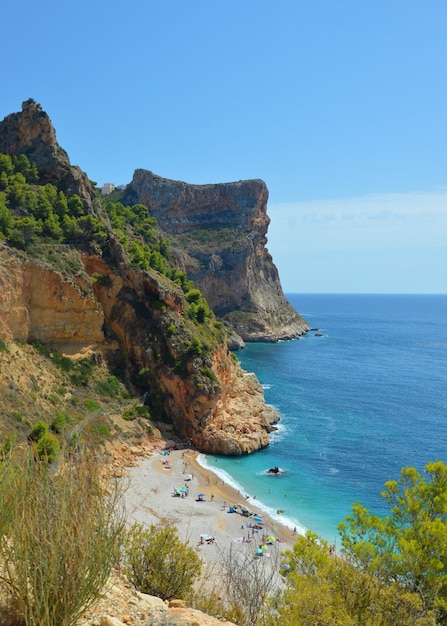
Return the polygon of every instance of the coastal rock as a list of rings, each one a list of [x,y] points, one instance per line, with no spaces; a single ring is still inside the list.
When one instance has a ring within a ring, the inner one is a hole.
[[[153,309],[143,304],[155,300],[164,304],[170,312],[169,322],[178,328],[178,338],[183,337],[186,331],[182,316],[185,305],[184,293],[174,284],[153,273],[135,271],[127,268],[119,274],[97,256],[85,256],[84,260],[87,272],[102,277],[94,283],[93,288],[103,311],[107,326],[117,339],[121,348],[137,370],[148,371],[148,384],[153,395],[159,390],[163,398],[164,410],[174,425],[178,434],[191,441],[202,451],[234,455],[249,453],[268,445],[268,434],[272,429],[272,424],[279,420],[279,414],[271,407],[265,404],[263,389],[255,377],[244,372],[237,361],[233,359],[225,343],[217,346],[208,357],[190,359],[183,374],[177,374],[174,367],[169,367],[168,363],[177,363],[185,358],[174,336],[166,337],[166,313],[161,313],[159,307]],[[208,370],[214,373],[209,379]]]
[[[180,436],[191,440],[197,448],[207,452],[227,454],[242,454],[252,452],[268,445],[268,433],[279,416],[273,409],[265,404],[263,391],[255,376],[246,374],[232,356],[224,342],[215,346],[210,356],[191,358],[178,373],[175,364],[184,359],[183,342],[190,341],[182,315],[186,302],[180,288],[157,273],[139,272],[125,267],[119,274],[100,257],[92,255],[77,256],[85,266],[84,275],[79,269],[77,277],[67,277],[50,266],[33,260],[3,245],[0,249],[0,338],[6,341],[37,342],[55,347],[66,354],[78,355],[94,350],[97,360],[102,354],[108,359],[125,355],[130,369],[148,372],[147,385],[153,395],[162,398],[163,409]],[[167,327],[175,323],[179,329],[177,340],[168,334]],[[159,303],[152,308],[151,302]]]
[[[65,244],[37,242],[32,256],[3,244],[0,248],[0,338],[7,341],[38,342],[75,357],[88,354],[97,359],[125,361],[125,376],[130,388],[137,393],[146,392],[150,408],[157,417],[173,424],[178,435],[188,439],[201,450],[226,454],[244,454],[265,447],[273,424],[279,417],[276,411],[265,404],[263,390],[252,375],[247,377],[228,350],[226,329],[211,322],[206,333],[184,314],[188,304],[180,287],[155,270],[141,271],[130,267],[126,254],[101,211],[87,176],[71,165],[67,154],[58,144],[50,118],[35,101],[29,100],[23,103],[21,112],[9,115],[0,124],[0,151],[13,155],[26,154],[39,168],[40,183],[52,182],[69,196],[76,192],[82,198],[86,207],[104,221],[108,235],[107,244],[82,250]],[[277,272],[265,247],[269,219],[266,213],[267,187],[259,180],[219,185],[194,186],[159,178],[142,170],[136,171],[130,193],[134,201],[145,202],[173,238],[175,255],[203,290],[218,313],[236,332],[228,341],[234,349],[243,345],[244,339],[274,341],[282,337],[296,337],[307,329],[307,325],[287,302],[282,292]],[[191,236],[194,245],[187,245]]]
[[[205,296],[210,306],[219,318],[228,322],[244,341],[274,341],[299,337],[308,330],[308,326],[286,299],[282,290],[277,269],[266,247],[267,240],[266,235],[270,220],[267,214],[268,189],[262,180],[250,180],[219,184],[197,185],[162,178],[147,170],[137,169],[122,201],[133,203],[138,202],[144,204],[158,221],[162,230],[170,235],[177,264],[185,270]]]

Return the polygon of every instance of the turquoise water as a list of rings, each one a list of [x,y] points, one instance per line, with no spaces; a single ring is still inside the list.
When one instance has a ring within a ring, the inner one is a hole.
[[[351,510],[352,503],[358,501],[377,513],[386,511],[380,493],[386,480],[398,478],[402,467],[410,465],[422,470],[427,461],[438,459],[447,462],[447,296],[313,295],[288,295],[289,300],[313,328],[319,328],[320,337],[311,332],[299,340],[274,344],[250,344],[237,354],[244,369],[255,372],[264,388],[266,401],[279,409],[281,420],[268,448],[252,455],[234,458],[204,456],[203,462],[219,473],[269,512],[284,511],[278,518],[301,530],[311,529],[332,542],[337,540],[336,526]],[[277,465],[286,472],[280,476],[267,476],[264,470]]]

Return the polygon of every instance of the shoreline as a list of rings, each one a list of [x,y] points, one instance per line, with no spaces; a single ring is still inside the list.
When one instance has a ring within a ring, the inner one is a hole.
[[[274,507],[267,504],[262,500],[258,499],[247,494],[245,488],[225,470],[211,465],[205,457],[208,456],[204,453],[198,453],[196,459],[205,472],[209,471],[215,474],[225,485],[236,493],[238,498],[244,502],[248,508],[256,508],[263,515],[270,519],[279,526],[289,530],[293,536],[306,534],[307,530],[302,524],[278,509],[275,511]]]
[[[176,527],[180,540],[190,542],[206,565],[217,564],[222,558],[223,551],[230,551],[235,548],[254,558],[261,558],[256,552],[263,546],[262,557],[270,558],[271,564],[279,567],[280,553],[287,549],[291,549],[297,535],[291,528],[268,515],[252,498],[248,500],[236,489],[224,481],[218,473],[200,463],[198,452],[190,449],[167,451],[159,448],[153,450],[148,457],[136,459],[134,466],[126,468],[125,474],[128,484],[124,498],[129,520],[147,525],[160,523]],[[254,523],[252,518],[231,511],[235,504],[243,505],[263,520],[261,524]],[[267,537],[273,537],[274,541],[266,542]],[[208,541],[201,536],[214,538]],[[187,494],[179,490],[187,490]]]

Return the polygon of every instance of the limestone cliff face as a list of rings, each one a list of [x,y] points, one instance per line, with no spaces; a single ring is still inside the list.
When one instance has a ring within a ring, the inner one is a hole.
[[[37,342],[53,345],[76,345],[80,347],[104,343],[104,335],[102,329],[104,318],[101,308],[90,286],[89,282],[82,278],[68,282],[61,274],[43,264],[32,261],[22,254],[13,251],[2,244],[0,248],[0,337],[6,341]]]
[[[68,195],[78,194],[87,209],[93,212],[97,209],[92,186],[87,176],[79,167],[71,165],[68,155],[59,145],[56,138],[56,133],[50,118],[34,100],[30,99],[22,103],[22,111],[8,115],[0,124],[0,152],[14,156],[24,154],[37,165],[41,182],[49,182],[54,184]]]
[[[245,341],[270,341],[298,337],[310,329],[307,324],[292,307],[283,294],[277,270],[266,247],[267,240],[266,235],[270,220],[267,214],[268,189],[262,180],[252,180],[230,183],[203,185],[191,185],[184,182],[164,179],[146,170],[135,170],[132,182],[127,188],[124,201],[144,203],[163,229],[172,236],[178,265],[185,269],[205,296],[210,306],[220,318],[227,321]]]
[[[129,372],[145,371],[144,387],[154,399],[160,402],[165,416],[174,424],[179,434],[192,440],[198,449],[208,452],[234,455],[248,453],[268,445],[268,434],[279,417],[276,411],[265,405],[263,391],[255,377],[244,372],[231,356],[223,339],[215,344],[210,354],[202,356],[190,354],[192,333],[182,315],[186,304],[183,293],[176,285],[155,272],[150,273],[131,270],[124,264],[117,270],[117,259],[124,259],[122,249],[112,237],[107,258],[91,255],[81,256],[86,271],[68,278],[47,264],[35,261],[3,245],[0,249],[0,338],[6,341],[38,342],[56,347],[69,354],[81,353],[87,349],[103,353],[108,358],[121,354],[126,356]]]
[[[125,268],[117,274],[104,259],[94,256],[84,258],[87,273],[102,277],[94,283],[95,294],[102,306],[107,325],[136,369],[145,372],[151,395],[160,394],[166,414],[183,437],[190,438],[199,449],[206,452],[236,455],[252,452],[268,445],[268,434],[279,417],[277,411],[266,405],[262,388],[254,375],[248,375],[231,356],[224,340],[214,346],[211,353],[206,355],[191,354],[190,347],[191,338],[188,321],[182,317],[186,304],[182,290],[156,273],[141,272]],[[118,248],[115,244],[112,257]]]

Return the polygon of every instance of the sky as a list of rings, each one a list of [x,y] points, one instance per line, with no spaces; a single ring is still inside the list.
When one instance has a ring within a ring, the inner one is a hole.
[[[201,184],[261,178],[269,189],[268,213],[271,219],[267,244],[286,293],[447,293],[447,0],[224,0],[167,0],[23,1],[2,6],[0,118],[20,110],[23,100],[36,99],[52,119],[59,144],[68,152],[72,164],[80,166],[97,185],[130,183],[135,169],[144,168],[166,178]]]

